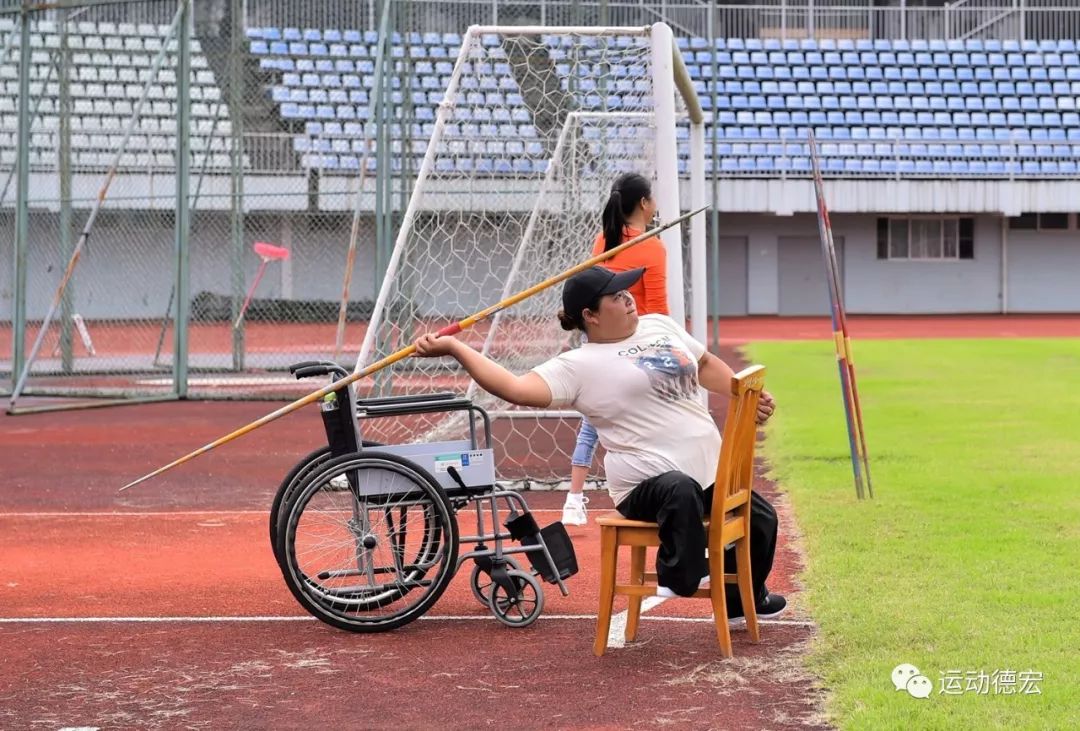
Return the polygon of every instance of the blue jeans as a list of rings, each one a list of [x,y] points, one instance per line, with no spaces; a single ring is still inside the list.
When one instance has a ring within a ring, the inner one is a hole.
[[[598,435],[595,429],[586,417],[583,416],[577,437],[575,448],[572,457],[572,465],[582,467],[591,467],[598,442]]]

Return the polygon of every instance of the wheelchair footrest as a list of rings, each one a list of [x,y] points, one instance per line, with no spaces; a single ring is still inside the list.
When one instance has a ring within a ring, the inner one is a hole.
[[[554,584],[559,579],[567,579],[579,571],[573,544],[565,527],[561,522],[555,522],[541,529],[538,534],[524,538],[521,542],[525,546],[536,545],[542,541],[551,556],[554,566],[549,565],[547,558],[542,551],[531,551],[526,554],[532,566],[546,582]]]

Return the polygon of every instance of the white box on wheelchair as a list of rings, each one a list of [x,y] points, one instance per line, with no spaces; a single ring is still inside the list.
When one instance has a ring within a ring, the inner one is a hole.
[[[406,458],[429,473],[449,495],[461,491],[461,486],[450,476],[449,467],[454,467],[467,488],[486,488],[496,485],[494,451],[490,448],[474,449],[468,440],[452,441],[379,446],[377,451],[390,453]],[[359,488],[367,494],[374,494],[368,492],[362,484]],[[390,486],[386,486],[386,491],[396,491]],[[368,489],[379,489],[370,485]]]

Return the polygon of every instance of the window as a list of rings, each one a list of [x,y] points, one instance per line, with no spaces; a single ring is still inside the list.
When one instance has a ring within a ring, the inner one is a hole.
[[[1038,230],[1038,214],[1030,213],[1025,213],[1018,216],[1009,218],[1009,228],[1015,230]]]
[[[1024,213],[1018,216],[1009,218],[1009,228],[1013,230],[1027,230],[1050,231],[1069,230],[1072,215],[1068,213]]]
[[[1066,213],[1039,213],[1039,230],[1068,230],[1070,227],[1070,215]]]
[[[968,218],[912,217],[900,218],[879,218],[877,229],[878,240],[877,255],[879,259],[900,260],[953,260],[974,258],[973,219]]]

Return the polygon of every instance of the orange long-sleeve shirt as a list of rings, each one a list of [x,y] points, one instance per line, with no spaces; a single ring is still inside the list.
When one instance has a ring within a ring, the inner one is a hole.
[[[628,290],[635,299],[639,315],[652,314],[669,315],[666,275],[666,251],[662,242],[658,237],[652,237],[603,262],[600,266],[619,272],[645,266],[645,272],[641,279]],[[592,255],[596,256],[604,251],[605,243],[602,231],[595,239]],[[623,232],[623,242],[640,235],[641,231],[626,227]]]

